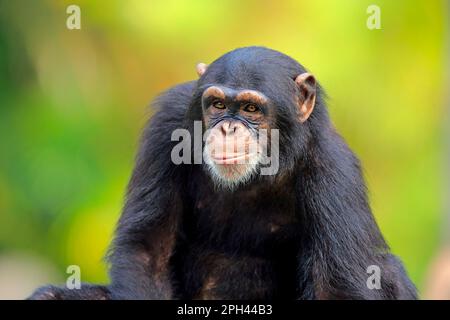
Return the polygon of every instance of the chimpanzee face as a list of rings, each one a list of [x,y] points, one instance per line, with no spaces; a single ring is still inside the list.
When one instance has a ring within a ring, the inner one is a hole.
[[[204,152],[204,158],[211,174],[216,181],[225,186],[232,187],[247,181],[257,172],[265,147],[258,139],[261,129],[269,129],[271,125],[271,105],[268,98],[261,92],[247,89],[239,90],[223,86],[213,85],[204,90],[202,96],[202,105],[203,119],[205,126],[209,131],[206,136]]]
[[[209,84],[204,87],[201,96],[202,119],[206,129],[205,146],[203,152],[203,156],[209,172],[217,184],[231,189],[238,185],[248,182],[258,173],[263,160],[271,146],[272,129],[274,129],[277,110],[276,104],[263,92],[259,90],[242,88],[228,84]],[[315,101],[315,78],[306,72],[291,80],[298,88],[296,96],[291,99],[296,102],[293,106],[298,117],[295,121],[302,122],[306,121],[313,109]],[[206,66],[202,64],[196,68],[201,76],[206,70]]]

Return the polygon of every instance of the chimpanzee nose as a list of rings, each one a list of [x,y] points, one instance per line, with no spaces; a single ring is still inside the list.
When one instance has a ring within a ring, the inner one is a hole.
[[[221,125],[221,130],[224,135],[235,134],[238,129],[238,123],[234,121],[224,121]]]

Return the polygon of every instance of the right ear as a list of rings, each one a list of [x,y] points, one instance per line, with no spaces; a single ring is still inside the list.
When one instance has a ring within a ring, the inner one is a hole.
[[[309,117],[314,109],[316,97],[316,81],[313,75],[308,73],[304,73],[299,75],[295,78],[295,82],[299,89],[299,96],[297,97],[298,109],[299,118],[300,122],[305,122]]]
[[[200,77],[204,74],[207,69],[208,66],[204,63],[198,63],[196,66],[196,71],[199,77]]]

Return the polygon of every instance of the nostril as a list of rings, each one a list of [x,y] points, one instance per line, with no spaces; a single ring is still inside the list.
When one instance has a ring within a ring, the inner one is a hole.
[[[223,134],[227,134],[229,130],[230,125],[231,124],[227,121],[223,123],[221,127],[222,132]]]
[[[240,123],[227,121],[223,123],[220,128],[222,133],[222,134],[227,135],[235,134],[238,132],[239,128],[239,124]]]

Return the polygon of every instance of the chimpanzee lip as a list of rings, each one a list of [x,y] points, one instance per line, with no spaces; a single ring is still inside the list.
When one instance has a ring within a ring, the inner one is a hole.
[[[249,160],[253,159],[255,155],[256,154],[242,154],[235,156],[231,157],[221,156],[212,156],[211,159],[217,164],[245,164],[249,162]]]

